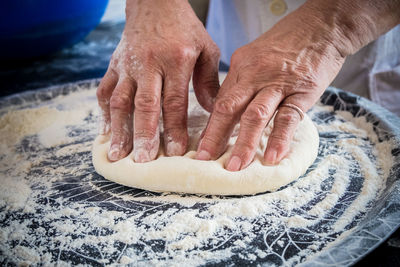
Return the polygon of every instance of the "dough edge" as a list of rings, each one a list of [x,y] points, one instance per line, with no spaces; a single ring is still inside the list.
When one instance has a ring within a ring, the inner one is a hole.
[[[195,152],[190,150],[183,156],[166,157],[160,155],[156,160],[145,163],[134,163],[132,154],[116,162],[110,162],[107,157],[107,153],[109,145],[109,136],[99,135],[94,142],[92,152],[92,162],[97,173],[109,180],[126,186],[138,188],[156,192],[172,192],[213,195],[252,195],[268,191],[272,192],[288,184],[304,174],[317,157],[319,144],[319,137],[317,129],[309,117],[305,116],[298,126],[288,154],[277,166],[262,166],[262,155],[257,155],[254,161],[245,169],[238,172],[230,172],[223,168],[223,164],[230,156],[231,147],[217,161],[199,161],[193,159]]]

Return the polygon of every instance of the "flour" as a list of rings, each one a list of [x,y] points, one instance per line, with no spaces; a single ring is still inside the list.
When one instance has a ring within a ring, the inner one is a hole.
[[[12,111],[7,113],[0,118],[0,135],[4,138],[1,143],[4,145],[12,146],[21,140],[22,137],[37,134],[41,144],[46,147],[50,147],[72,141],[68,138],[66,126],[81,122],[83,118],[88,115],[83,112],[79,109],[71,111],[61,111],[55,108],[42,107],[33,109]]]
[[[97,133],[96,123],[99,116],[94,88],[58,97],[35,108],[18,108],[9,112],[0,109],[0,131],[2,138],[0,142],[0,225],[0,261],[19,264],[72,265],[97,263],[111,265],[132,263],[136,266],[176,266],[235,261],[244,264],[264,263],[278,265],[294,265],[311,258],[347,236],[364,217],[384,188],[393,163],[391,139],[380,140],[374,131],[372,124],[363,117],[355,118],[349,113],[344,111],[333,113],[332,107],[318,104],[308,113],[317,125],[321,138],[320,151],[317,161],[303,177],[276,192],[243,197],[229,197],[182,195],[170,193],[159,194],[121,186],[108,181],[94,173],[90,157],[91,144]],[[320,114],[331,114],[330,119],[326,119]]]

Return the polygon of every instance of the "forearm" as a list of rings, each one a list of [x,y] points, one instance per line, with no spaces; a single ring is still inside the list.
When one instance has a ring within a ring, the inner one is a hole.
[[[169,12],[176,13],[190,11],[192,11],[189,2],[186,0],[167,0],[169,1],[161,0],[127,0],[126,3],[126,10],[125,8],[126,18],[127,22],[134,18],[140,17],[144,20],[149,14],[154,13],[161,15],[165,15]]]
[[[312,14],[317,23],[325,24],[327,28],[331,31],[327,36],[332,39],[333,44],[344,58],[345,57],[356,52],[364,46],[400,23],[400,0],[388,0],[384,1],[370,0],[361,0],[357,1],[351,0],[335,0],[331,1],[323,0],[310,0],[302,7],[310,10],[310,14]]]

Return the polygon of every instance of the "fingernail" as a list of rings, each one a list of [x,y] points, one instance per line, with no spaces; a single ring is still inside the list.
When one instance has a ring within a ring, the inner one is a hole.
[[[142,148],[140,148],[134,151],[134,161],[138,163],[142,163],[149,162],[150,160],[150,156],[149,152]]]
[[[267,151],[265,159],[267,165],[274,165],[276,164],[277,152],[275,149],[271,148],[267,149]]]
[[[166,146],[166,154],[169,156],[179,156],[183,154],[184,153],[182,144],[173,141],[169,141]]]
[[[109,152],[108,151],[108,156],[109,160],[114,161],[115,161],[119,160],[120,150],[118,145],[115,144],[111,146]]]
[[[237,156],[233,156],[229,161],[226,167],[227,170],[230,171],[239,171],[241,166],[241,159]]]
[[[198,154],[197,152],[196,159],[199,160],[210,160],[211,158],[211,157],[210,153],[204,150],[201,150]]]

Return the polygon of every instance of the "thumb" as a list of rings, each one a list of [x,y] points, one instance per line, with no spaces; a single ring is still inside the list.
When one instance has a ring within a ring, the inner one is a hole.
[[[209,112],[211,112],[213,107],[215,98],[217,95],[220,86],[219,83],[218,73],[219,61],[220,53],[218,47],[214,43],[204,49],[199,56],[194,69],[193,78],[193,84],[196,97],[200,105]]]

